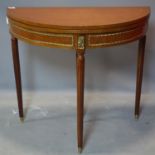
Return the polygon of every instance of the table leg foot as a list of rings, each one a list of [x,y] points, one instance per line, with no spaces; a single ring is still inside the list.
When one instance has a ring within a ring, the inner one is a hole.
[[[78,153],[82,153],[82,148],[80,147],[78,147]]]
[[[24,123],[24,117],[20,117],[20,122],[23,123]]]
[[[135,119],[138,120],[139,119],[139,115],[135,115]]]

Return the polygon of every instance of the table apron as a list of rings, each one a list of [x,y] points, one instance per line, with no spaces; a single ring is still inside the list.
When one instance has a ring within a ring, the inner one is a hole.
[[[93,33],[95,34],[89,33],[84,34],[70,33],[71,34],[62,33],[42,32],[36,30],[28,29],[24,27],[18,26],[20,25],[15,25],[14,23],[10,23],[10,33],[15,37],[19,39],[27,42],[33,44],[42,46],[55,47],[70,48],[75,49],[77,48],[76,45],[80,42],[84,48],[94,48],[106,46],[110,46],[122,44],[136,40],[137,40],[144,36],[146,32],[147,26],[147,24],[142,25],[131,29],[122,31],[114,32],[113,31],[105,33]],[[78,35],[79,37],[79,39],[75,39],[77,38]],[[81,39],[82,37],[82,41]]]

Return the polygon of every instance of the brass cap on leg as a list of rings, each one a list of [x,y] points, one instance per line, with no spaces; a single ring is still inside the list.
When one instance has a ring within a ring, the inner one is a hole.
[[[82,153],[82,148],[80,147],[78,147],[78,153]]]
[[[139,115],[136,114],[135,117],[136,121],[137,120],[139,119]]]
[[[20,117],[20,120],[23,124],[24,120],[24,117]]]

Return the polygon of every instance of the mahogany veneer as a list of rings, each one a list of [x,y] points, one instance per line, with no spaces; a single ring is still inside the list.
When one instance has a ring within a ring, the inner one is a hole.
[[[9,20],[11,38],[12,42],[12,48],[14,67],[18,101],[19,115],[22,120],[24,117],[23,110],[21,81],[20,66],[18,48],[18,39],[22,40],[29,43],[42,46],[67,48],[76,49],[77,77],[77,127],[78,147],[81,152],[83,145],[83,117],[84,109],[83,111],[84,101],[84,65],[85,59],[84,55],[87,48],[94,48],[117,45],[139,40],[138,60],[137,65],[137,78],[136,87],[135,110],[135,116],[138,117],[140,112],[140,98],[141,94],[142,78],[144,58],[146,35],[148,25],[148,21],[150,13],[150,7],[47,7],[43,8],[43,7],[38,8],[30,7],[23,7],[17,8],[11,7],[7,9],[7,16]]]

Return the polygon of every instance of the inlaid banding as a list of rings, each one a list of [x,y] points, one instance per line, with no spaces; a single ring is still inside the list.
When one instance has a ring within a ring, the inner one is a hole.
[[[115,33],[101,34],[94,34],[88,35],[88,47],[107,46],[111,45],[120,44],[126,42],[131,41],[138,38],[138,37],[142,36],[145,32],[145,27],[141,27],[139,28],[138,28],[122,32]]]
[[[38,43],[46,44],[51,46],[54,45],[52,46],[57,46],[68,47],[73,48],[73,36],[70,34],[61,34],[49,33],[39,32],[27,29],[11,24],[10,27],[10,29],[11,33],[15,35],[15,36],[25,40],[30,41],[37,44]]]

